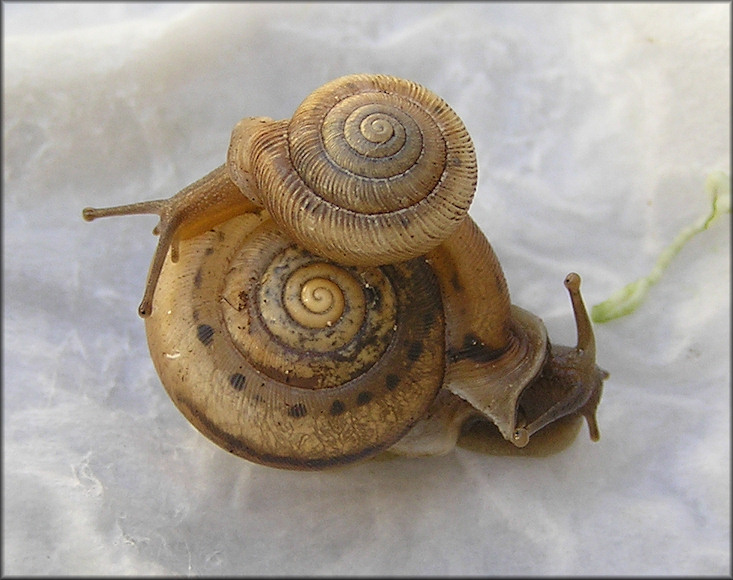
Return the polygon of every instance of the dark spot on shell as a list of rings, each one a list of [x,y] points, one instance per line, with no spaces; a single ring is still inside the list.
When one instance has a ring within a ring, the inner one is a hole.
[[[386,378],[386,388],[391,391],[395,389],[399,383],[400,379],[398,375],[394,374],[388,374]]]
[[[239,438],[224,430],[218,425],[209,420],[206,416],[197,412],[195,405],[186,399],[182,399],[178,402],[189,413],[197,417],[197,422],[201,424],[214,441],[229,451],[237,455],[264,464],[284,468],[311,469],[322,469],[350,463],[372,456],[385,448],[388,444],[371,445],[354,453],[337,455],[332,457],[305,459],[300,457],[293,457],[289,455],[276,455],[262,452],[262,450],[249,446]]]
[[[459,292],[463,290],[463,287],[457,274],[455,272],[454,274],[451,278],[451,283],[454,289]]]
[[[417,361],[420,357],[423,351],[423,345],[418,341],[414,341],[410,346],[408,350],[407,355],[408,359],[412,361]]]
[[[372,393],[368,391],[361,391],[357,397],[357,401],[356,402],[359,407],[365,405],[371,401],[373,397]]]
[[[346,408],[343,402],[339,400],[335,400],[332,404],[330,409],[330,413],[333,417],[341,414],[345,412]]]
[[[203,269],[199,268],[196,273],[194,277],[193,283],[195,288],[200,288],[202,280],[202,270]]]
[[[286,264],[275,266],[274,271],[273,269],[273,274],[277,275],[281,275],[286,272],[287,272],[290,267],[290,265],[286,263]]]
[[[206,346],[210,345],[213,340],[214,330],[211,326],[203,324],[197,326],[197,336],[200,342]]]
[[[364,291],[366,300],[367,307],[371,310],[377,310],[380,308],[382,299],[381,293],[378,288],[370,285],[368,286],[364,286]]]
[[[192,315],[194,322],[198,322],[199,318],[199,314],[198,310],[194,309],[192,313]]]
[[[302,403],[298,403],[288,408],[288,415],[292,417],[299,418],[305,416],[307,413],[307,409]]]
[[[241,311],[247,308],[248,300],[248,295],[246,290],[242,290],[238,295],[239,301],[239,303],[236,310]]]
[[[214,248],[212,247],[208,247],[205,251],[205,255],[208,255],[206,256],[213,254],[214,250]]]
[[[246,381],[246,377],[240,373],[236,373],[231,375],[229,379],[231,386],[235,389],[239,391],[243,389],[245,385]]]

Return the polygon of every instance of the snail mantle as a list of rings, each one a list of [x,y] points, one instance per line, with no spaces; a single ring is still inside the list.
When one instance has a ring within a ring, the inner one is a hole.
[[[580,277],[572,272],[565,279],[576,321],[578,339],[576,347],[552,347],[539,317],[511,304],[504,273],[486,237],[467,214],[478,182],[474,144],[460,118],[443,99],[414,82],[383,75],[351,75],[329,82],[307,97],[288,121],[253,116],[240,121],[233,130],[225,164],[170,198],[82,212],[86,220],[118,215],[158,214],[158,239],[139,313],[144,319],[150,352],[159,377],[175,405],[200,432],[228,451],[254,462],[286,469],[323,469],[369,458],[386,451],[407,456],[445,454],[454,448],[463,429],[477,420],[493,422],[507,447],[521,453],[536,433],[568,417],[585,417],[593,441],[599,436],[595,417],[607,373],[595,364],[595,336],[580,294]]]

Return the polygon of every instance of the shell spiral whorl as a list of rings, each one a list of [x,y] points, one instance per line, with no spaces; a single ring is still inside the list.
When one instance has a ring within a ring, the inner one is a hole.
[[[305,113],[298,111],[291,122],[290,145],[293,164],[308,186],[322,198],[340,207],[361,213],[385,213],[404,209],[426,198],[435,188],[443,173],[446,147],[438,127],[426,113],[410,100],[401,99],[395,104],[395,96],[391,94],[367,92],[345,97],[327,110],[322,101],[317,102],[313,109],[305,108]],[[322,119],[320,127],[317,123],[316,119]]]
[[[383,75],[352,75],[327,83],[304,100],[290,120],[271,123],[249,138],[247,147],[233,148],[233,162],[250,168],[259,192],[269,192],[260,200],[282,228],[303,246],[320,255],[344,264],[375,265],[404,261],[426,253],[452,233],[466,216],[475,191],[477,176],[476,158],[471,140],[460,118],[441,98],[416,83]]]
[[[249,332],[241,351],[262,359],[261,365],[264,370],[268,359],[287,362],[295,370],[300,364],[294,354],[300,352],[305,356],[302,369],[295,376],[317,379],[319,388],[332,380],[354,378],[367,369],[364,362],[378,358],[387,346],[396,320],[395,296],[390,283],[379,270],[362,271],[325,262],[320,258],[289,243],[286,237],[274,230],[262,236],[260,244],[243,253],[241,265],[237,264],[228,277],[225,293],[237,294],[252,279],[260,279],[259,285],[250,288],[249,294],[257,297],[248,322],[243,324],[238,310],[230,325],[232,335],[236,335],[238,328],[249,328],[262,324],[262,332]],[[315,352],[327,356],[336,351],[342,363],[338,373],[329,358],[322,361],[327,368],[322,368],[311,359]],[[363,345],[354,338],[365,333],[372,338],[370,345]],[[377,304],[365,295],[367,288],[380,299]]]
[[[311,469],[346,463],[378,453],[399,439],[426,411],[443,383],[445,354],[444,337],[445,319],[437,280],[424,258],[378,267],[345,266],[327,261],[297,246],[262,212],[240,215],[195,238],[180,242],[180,260],[187,268],[174,268],[168,255],[152,314],[146,321],[149,347],[164,386],[182,413],[208,437],[230,451],[254,461],[278,467]]]
[[[340,286],[320,270],[336,270],[335,266],[328,264],[313,264],[304,268],[288,279],[285,289],[284,303],[287,310],[293,320],[302,325],[311,328],[320,328],[329,327],[338,322],[344,312],[345,302],[345,293]]]

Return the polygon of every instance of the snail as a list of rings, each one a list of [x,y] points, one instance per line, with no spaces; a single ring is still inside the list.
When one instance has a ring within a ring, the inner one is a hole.
[[[468,213],[477,186],[477,163],[472,141],[461,119],[443,99],[415,82],[384,75],[351,75],[328,82],[304,99],[289,120],[247,117],[234,127],[225,163],[171,198],[83,211],[85,220],[114,215],[157,214],[159,240],[140,307],[154,365],[174,404],[198,430],[222,448],[253,462],[286,469],[323,469],[370,458],[386,450],[406,455],[441,454],[453,448],[463,425],[479,417],[490,420],[514,449],[524,448],[536,432],[566,416],[585,417],[593,441],[599,439],[596,414],[606,373],[595,364],[595,338],[580,292],[580,276],[570,273],[565,281],[575,316],[578,339],[577,347],[551,346],[542,319],[511,303],[503,271],[489,242]]]

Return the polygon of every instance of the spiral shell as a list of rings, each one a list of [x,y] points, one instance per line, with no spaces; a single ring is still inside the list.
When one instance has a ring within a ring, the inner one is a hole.
[[[168,257],[162,271],[152,315],[145,321],[150,350],[163,384],[182,413],[202,432],[224,448],[247,459],[277,467],[312,469],[342,464],[376,454],[396,441],[424,414],[442,385],[444,373],[444,318],[439,288],[432,271],[422,258],[395,265],[369,268],[337,265],[295,245],[264,212],[241,215],[200,236],[181,242],[179,263],[173,265]]]
[[[407,260],[424,254],[449,236],[466,216],[476,187],[477,169],[473,144],[461,120],[443,99],[414,82],[382,75],[352,75],[327,83],[304,100],[289,121],[265,123],[245,122],[233,132],[228,161],[231,177],[239,183],[243,174],[253,176],[255,200],[266,207],[278,224],[302,246],[340,263],[356,265],[377,265]]]

